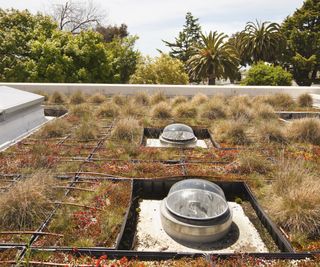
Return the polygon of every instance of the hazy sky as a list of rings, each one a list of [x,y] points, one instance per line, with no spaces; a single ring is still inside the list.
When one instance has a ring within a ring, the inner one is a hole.
[[[182,27],[185,21],[185,14],[189,11],[198,18],[204,32],[215,30],[224,32],[230,34],[243,29],[246,22],[256,20],[281,22],[284,18],[292,13],[303,4],[303,0],[156,0],[96,0],[94,1],[106,14],[106,23],[111,24],[119,24],[124,23],[128,25],[129,33],[139,35],[137,46],[144,54],[157,55],[157,48],[166,51],[166,49],[161,40],[173,41]],[[38,0],[0,0],[0,8],[9,8],[28,9],[33,12],[40,11],[49,11],[53,4],[60,1]]]

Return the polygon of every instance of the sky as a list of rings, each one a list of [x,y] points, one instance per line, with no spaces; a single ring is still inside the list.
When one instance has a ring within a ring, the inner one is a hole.
[[[185,16],[187,12],[191,12],[198,19],[204,33],[211,31],[223,32],[229,35],[243,29],[247,21],[269,21],[281,23],[286,16],[290,15],[298,8],[302,6],[304,0],[92,0],[106,16],[105,24],[119,24],[124,23],[128,25],[128,31],[132,34],[140,36],[136,46],[143,54],[153,56],[158,54],[157,49],[167,52],[168,48],[163,44],[162,40],[173,41],[181,30],[185,22]],[[50,12],[54,3],[64,2],[61,0],[55,1],[45,0],[0,0],[0,8],[7,8],[28,9],[32,12]]]

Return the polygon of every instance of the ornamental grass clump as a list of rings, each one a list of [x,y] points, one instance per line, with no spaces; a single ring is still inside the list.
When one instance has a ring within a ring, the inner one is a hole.
[[[235,145],[242,145],[249,144],[250,140],[246,132],[246,123],[241,120],[236,121],[232,120],[225,120],[217,124],[213,127],[212,132],[214,133],[214,137],[220,142],[229,143]]]
[[[184,103],[188,102],[188,98],[184,96],[175,96],[172,100],[172,106],[176,106],[182,103]]]
[[[147,92],[139,92],[134,95],[134,103],[138,105],[147,106],[150,104],[150,97]]]
[[[47,123],[43,128],[40,135],[44,138],[55,138],[62,137],[68,132],[70,127],[69,123],[64,120],[60,119],[57,119],[52,122]]]
[[[91,106],[89,104],[85,103],[77,105],[71,107],[71,114],[76,116],[79,117],[84,117],[88,116],[92,114]]]
[[[77,129],[76,128],[75,134],[77,139],[81,141],[85,141],[85,142],[96,139],[98,135],[98,128],[96,124],[92,122],[87,121],[83,121]]]
[[[113,118],[118,116],[119,114],[119,106],[118,106],[113,103],[106,103],[102,105],[97,109],[97,116],[101,118]]]
[[[2,193],[0,199],[0,227],[4,230],[36,230],[49,214],[53,208],[52,200],[54,200],[56,191],[53,187],[55,181],[50,174],[44,172],[39,172],[30,177],[15,184],[6,192]]]
[[[254,113],[252,108],[251,107],[252,105],[249,97],[247,96],[236,96],[231,99],[228,104],[228,115],[232,118],[236,120],[240,119],[249,121],[253,119],[254,117]]]
[[[271,165],[269,161],[259,153],[258,152],[250,151],[243,151],[237,155],[237,160],[236,158],[237,166],[236,171],[243,174],[249,174],[255,172],[261,174],[265,174],[271,170]]]
[[[96,104],[101,104],[106,101],[106,99],[105,95],[104,95],[101,93],[98,93],[94,94],[94,95],[90,97],[90,102]]]
[[[268,201],[269,211],[275,221],[286,230],[291,233],[300,234],[304,234],[309,237],[320,236],[320,193],[319,195],[320,186],[317,175],[304,161],[299,160],[286,161],[284,160],[280,162],[274,175],[275,180],[272,185],[270,197],[272,197],[273,201]]]
[[[138,120],[130,117],[129,118],[125,118],[118,120],[114,127],[112,131],[112,138],[113,138],[118,141],[135,141],[138,136],[140,135],[141,131]]]
[[[158,119],[168,119],[172,117],[172,114],[170,106],[165,102],[160,102],[153,107],[152,112],[152,117]]]
[[[198,114],[198,112],[197,108],[189,103],[182,103],[178,105],[177,105],[174,110],[174,116],[176,116],[178,118],[196,118]]]
[[[159,91],[157,92],[151,96],[151,104],[153,104],[153,105],[163,101],[166,101],[166,96],[164,92],[163,91]]]
[[[287,135],[289,139],[294,141],[310,143],[316,145],[320,145],[320,119],[316,118],[305,118],[301,119],[298,119],[291,122],[287,127]]]
[[[269,95],[265,101],[276,109],[279,110],[287,110],[292,109],[295,105],[295,103],[293,99],[289,94],[283,93],[277,93],[275,94],[270,96]]]
[[[200,117],[203,118],[211,120],[225,118],[226,116],[226,111],[225,104],[223,100],[218,98],[213,98],[215,99],[211,99],[209,102],[205,103],[200,114]]]
[[[70,97],[70,103],[73,104],[81,104],[85,102],[86,102],[86,98],[82,91],[77,91],[73,93]]]
[[[208,96],[202,93],[198,93],[192,97],[191,102],[192,104],[196,105],[200,105],[208,101],[209,100]]]
[[[280,125],[279,121],[275,120],[271,120],[266,123],[261,123],[255,126],[255,135],[258,142],[267,143],[275,142],[276,143],[287,143],[288,141],[283,126]]]
[[[307,93],[303,93],[305,94],[302,94],[298,97],[297,102],[299,106],[299,107],[303,107],[305,108],[307,107],[312,108],[313,106],[313,99],[311,95]]]
[[[66,98],[65,95],[64,95],[61,93],[57,91],[56,91],[50,96],[49,101],[50,103],[55,104],[62,104],[66,102]]]
[[[120,106],[121,106],[126,104],[128,100],[126,96],[119,94],[115,95],[112,98],[112,102],[117,105]]]
[[[258,120],[259,119],[268,120],[275,119],[278,117],[274,109],[271,105],[263,103],[258,103],[253,105],[254,114]]]

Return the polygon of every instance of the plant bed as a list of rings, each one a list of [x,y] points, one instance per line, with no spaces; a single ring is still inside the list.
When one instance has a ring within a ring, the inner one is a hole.
[[[168,163],[156,162],[142,162],[122,161],[118,161],[114,160],[109,162],[105,161],[86,162],[82,167],[83,172],[96,172],[109,174],[113,175],[117,177],[153,177],[172,176],[183,175],[184,171],[181,164],[179,163],[172,164]]]
[[[74,187],[63,201],[57,203],[60,207],[55,213],[52,219],[43,231],[62,235],[60,236],[40,236],[33,245],[42,247],[49,246],[78,247],[105,247],[116,248],[122,233],[121,232],[123,221],[125,220],[127,211],[131,200],[131,184],[128,180],[119,182],[91,180],[85,183],[76,183]]]
[[[17,260],[21,252],[20,248],[16,247],[0,247],[0,265],[5,267],[14,266],[17,262]]]

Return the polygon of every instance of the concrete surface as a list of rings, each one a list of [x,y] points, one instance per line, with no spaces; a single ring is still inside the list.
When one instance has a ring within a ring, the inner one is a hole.
[[[161,142],[159,139],[147,139],[146,142],[146,147],[155,147],[159,148],[176,147],[182,147],[193,148],[195,147],[208,148],[206,142],[203,140],[198,140],[194,143],[183,145],[176,145],[168,143]]]
[[[233,213],[233,223],[230,232],[222,239],[213,243],[196,245],[188,243],[182,244],[177,242],[167,235],[163,229],[161,224],[160,213],[160,205],[161,201],[155,200],[143,200],[140,204],[140,210],[137,228],[137,237],[134,250],[139,251],[159,251],[182,252],[204,252],[222,253],[253,252],[268,252],[267,248],[263,242],[258,232],[245,214],[241,206],[234,202],[228,202],[230,208]]]

